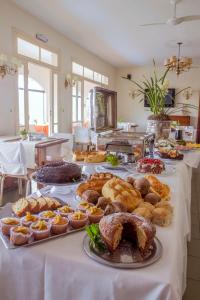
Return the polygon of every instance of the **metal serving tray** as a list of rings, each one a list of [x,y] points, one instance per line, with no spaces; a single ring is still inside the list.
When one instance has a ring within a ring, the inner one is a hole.
[[[12,244],[7,236],[3,235],[1,231],[0,232],[0,238],[2,241],[5,247],[10,250],[11,249],[15,249],[23,247],[27,247],[39,244],[54,239],[61,237],[66,236],[72,233],[78,232],[84,230],[84,227],[83,227],[79,229],[73,229],[73,228],[69,226],[67,232],[62,234],[54,235],[53,234],[49,237],[48,238],[37,241],[34,241],[33,239],[29,241],[29,243],[20,246],[16,246]],[[0,218],[6,217],[8,216],[12,216],[12,212],[11,207],[12,203],[7,203],[0,211]],[[59,200],[62,204],[63,204],[63,202]]]
[[[97,262],[114,268],[129,269],[134,269],[146,267],[154,263],[160,259],[163,252],[163,248],[161,243],[158,238],[155,238],[153,243],[152,248],[144,257],[142,257],[137,247],[133,247],[132,243],[125,241],[121,242],[117,249],[116,249],[114,253],[111,253],[108,251],[101,253],[94,248],[90,244],[90,238],[86,234],[83,241],[83,248],[86,254],[92,259]]]

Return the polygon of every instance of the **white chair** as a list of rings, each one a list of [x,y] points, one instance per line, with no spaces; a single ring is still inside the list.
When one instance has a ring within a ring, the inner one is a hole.
[[[26,157],[24,148],[22,143],[20,142],[3,142],[1,143],[0,144],[0,205],[2,205],[3,196],[4,182],[6,177],[8,177],[17,178],[18,180],[19,194],[22,194],[22,180],[26,180],[26,195],[30,194],[31,188],[31,178],[26,165]]]
[[[68,142],[61,144],[60,155],[61,157],[66,159],[67,160],[71,161],[72,159],[73,153],[74,141],[74,137],[72,133],[54,133],[51,137],[63,139],[68,139]],[[47,155],[49,154],[47,151]]]
[[[74,130],[74,141],[76,146],[81,146],[81,149],[82,151],[85,145],[87,149],[91,144],[91,139],[90,130],[88,128],[80,127],[75,127]]]

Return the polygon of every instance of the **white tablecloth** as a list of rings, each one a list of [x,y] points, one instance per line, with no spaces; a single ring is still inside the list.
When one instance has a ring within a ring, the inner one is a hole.
[[[82,245],[83,238],[85,234],[84,232],[77,233],[32,247],[13,250],[6,250],[1,242],[0,245],[0,290],[1,294],[0,298],[6,300],[20,300],[24,299],[35,300],[69,300],[160,300],[181,300],[186,284],[187,242],[190,235],[190,211],[191,169],[182,162],[177,165],[177,172],[172,176],[161,177],[162,181],[170,185],[172,196],[172,203],[174,206],[174,215],[173,222],[170,226],[165,228],[157,227],[157,236],[162,243],[164,249],[163,254],[160,260],[151,266],[142,269],[132,270],[121,270],[112,268],[99,264],[92,260],[83,252]],[[63,198],[67,201],[70,196],[68,195]]]

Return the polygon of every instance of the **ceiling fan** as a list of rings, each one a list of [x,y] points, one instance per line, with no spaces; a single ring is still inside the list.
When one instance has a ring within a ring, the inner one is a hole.
[[[156,23],[143,24],[139,26],[148,26],[165,25],[171,25],[173,26],[178,25],[185,22],[196,21],[200,20],[200,15],[192,15],[180,17],[177,17],[176,12],[176,7],[178,3],[182,1],[183,0],[170,0],[170,4],[173,5],[173,14],[172,18],[168,19],[166,22]]]

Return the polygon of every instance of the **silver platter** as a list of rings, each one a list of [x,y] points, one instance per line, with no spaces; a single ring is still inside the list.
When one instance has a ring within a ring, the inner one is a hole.
[[[30,239],[28,243],[23,245],[17,246],[13,245],[10,241],[9,237],[6,236],[2,234],[1,230],[0,232],[0,238],[2,241],[5,247],[10,250],[19,248],[32,246],[46,242],[50,241],[51,240],[56,239],[60,237],[63,237],[76,232],[83,231],[85,226],[78,229],[73,229],[69,224],[67,231],[67,232],[60,234],[56,235],[52,234],[47,238],[41,240],[35,241],[37,240]],[[11,203],[7,203],[0,211],[0,218],[6,217],[8,216],[12,216]]]
[[[62,183],[55,183],[41,182],[36,179],[36,173],[35,171],[32,175],[32,179],[39,184],[43,185],[54,186],[73,186],[83,182],[87,180],[88,176],[86,174],[82,174],[80,179],[74,182]]]
[[[125,241],[121,242],[116,251],[112,255],[110,252],[100,253],[94,248],[90,245],[90,238],[86,234],[83,241],[83,248],[85,252],[89,257],[97,262],[114,268],[131,269],[143,268],[148,266],[158,261],[161,257],[163,252],[163,248],[161,242],[155,237],[151,250],[147,253],[145,257],[142,257],[138,249],[133,247],[132,243]]]

